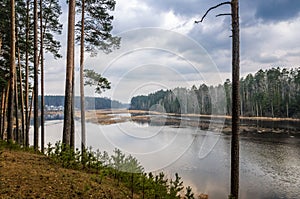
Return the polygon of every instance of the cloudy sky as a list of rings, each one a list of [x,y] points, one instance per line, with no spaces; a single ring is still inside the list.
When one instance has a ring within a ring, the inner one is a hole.
[[[99,52],[97,57],[86,56],[86,68],[91,68],[102,74],[112,82],[112,89],[101,96],[110,97],[125,102],[129,102],[131,97],[140,94],[145,94],[160,89],[174,88],[179,86],[188,87],[192,85],[198,86],[202,83],[211,84],[221,83],[227,78],[231,78],[231,29],[230,16],[214,17],[218,14],[231,12],[229,5],[225,5],[209,13],[203,23],[195,24],[194,20],[199,20],[208,8],[222,2],[218,0],[145,0],[141,1],[135,0],[116,0],[117,4],[114,13],[114,34],[122,37],[120,49],[108,55]],[[261,68],[265,69],[278,66],[290,68],[299,66],[300,60],[300,40],[299,36],[300,28],[300,0],[294,0],[241,0],[240,5],[241,63],[241,75],[243,76],[249,73],[254,73]],[[64,34],[57,37],[63,44],[61,51],[64,58],[60,60],[53,60],[51,56],[47,56],[47,63],[45,71],[46,85],[46,94],[64,94],[66,42],[67,7],[64,0],[60,0],[64,11],[60,21],[64,24]],[[79,82],[79,49],[77,46],[76,67],[76,81]],[[87,88],[87,95],[93,95],[92,89]]]

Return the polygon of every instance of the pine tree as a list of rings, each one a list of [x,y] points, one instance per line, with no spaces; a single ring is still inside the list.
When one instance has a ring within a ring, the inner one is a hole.
[[[10,29],[10,70],[9,89],[8,108],[8,112],[7,121],[8,125],[7,126],[7,140],[14,140],[13,131],[14,118],[13,116],[14,104],[15,98],[14,100],[15,90],[15,76],[16,72],[15,53],[16,55],[15,46],[16,41],[15,36],[15,0],[10,0],[10,11],[11,13],[10,18],[11,22]]]
[[[73,107],[74,109],[73,102],[73,94],[74,94],[73,90],[74,66],[74,61],[75,39],[75,0],[70,0],[69,3],[68,24],[68,32],[67,51],[67,55],[66,60],[67,58],[66,71],[65,93],[64,117],[63,132],[63,144],[67,146],[71,146],[71,135],[74,130],[72,124],[72,114],[74,114]]]
[[[61,46],[59,41],[55,40],[52,33],[61,34],[62,25],[59,21],[59,17],[61,14],[61,7],[59,4],[58,0],[40,0],[40,37],[40,51],[39,58],[41,69],[41,126],[41,151],[44,152],[44,142],[45,130],[44,125],[45,121],[44,116],[44,109],[45,105],[44,98],[44,47],[46,50],[46,52],[50,52],[55,58],[59,58],[62,56],[58,52]]]
[[[118,48],[120,43],[120,38],[112,36],[111,33],[113,27],[112,24],[113,16],[109,12],[114,10],[116,1],[112,0],[81,0],[81,6],[79,3],[79,13],[81,10],[81,20],[77,24],[77,35],[76,40],[80,42],[80,81],[81,121],[81,134],[82,138],[81,145],[82,151],[86,148],[85,145],[86,134],[85,123],[85,109],[84,86],[84,52],[85,50],[91,53],[91,55],[96,55],[98,50],[103,51],[107,53],[111,52],[113,48]]]

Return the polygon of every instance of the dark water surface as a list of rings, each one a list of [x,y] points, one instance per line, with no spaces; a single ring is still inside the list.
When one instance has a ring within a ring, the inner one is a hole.
[[[139,124],[132,122],[118,123],[120,124],[105,125],[87,124],[87,145],[92,146],[94,150],[98,149],[107,151],[111,153],[115,147],[119,148],[126,153],[130,153],[136,157],[144,167],[146,171],[151,171],[158,172],[162,170],[171,178],[176,171],[182,177],[186,185],[191,185],[195,193],[207,193],[211,199],[227,198],[229,193],[230,171],[230,135],[225,134],[202,131],[196,128],[189,127],[183,128],[176,128],[172,126],[152,126],[148,124]],[[240,142],[240,198],[244,199],[263,198],[300,198],[300,136],[295,135],[293,136],[281,134],[242,134]],[[46,143],[50,142],[54,143],[62,138],[62,121],[49,121],[46,125]],[[76,124],[76,146],[80,147],[80,127],[78,121]]]

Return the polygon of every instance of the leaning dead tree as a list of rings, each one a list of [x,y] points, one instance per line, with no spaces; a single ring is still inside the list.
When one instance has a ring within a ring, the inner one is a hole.
[[[232,128],[231,151],[231,177],[230,196],[231,198],[238,199],[239,193],[239,141],[240,109],[239,83],[239,77],[240,69],[239,62],[240,64],[239,55],[239,42],[240,44],[239,37],[239,0],[233,0],[230,2],[223,2],[219,4],[208,9],[201,19],[200,21],[195,21],[195,23],[203,22],[204,19],[210,11],[224,5],[231,5],[231,13],[219,14],[215,17],[230,15],[232,22]]]

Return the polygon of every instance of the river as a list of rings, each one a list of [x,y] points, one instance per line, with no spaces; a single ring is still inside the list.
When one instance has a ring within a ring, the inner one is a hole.
[[[190,185],[195,193],[203,193],[208,194],[211,199],[221,199],[226,198],[229,193],[230,181],[230,135],[221,133],[216,133],[200,130],[194,127],[163,126],[159,126],[148,124],[141,124],[131,121],[107,125],[99,125],[91,123],[87,123],[87,145],[96,150],[112,152],[114,148],[118,148],[128,154],[130,153],[138,159],[144,167],[146,171],[151,171],[157,173],[164,170],[168,177],[173,177],[175,172],[179,173],[183,180],[185,185]],[[249,134],[241,134],[240,143],[240,198],[244,199],[263,198],[299,198],[300,194],[300,136],[294,135],[268,133],[262,134]],[[46,122],[46,138],[45,143],[54,143],[61,139],[62,135],[62,121],[56,120]],[[80,147],[80,123],[76,121],[76,147]],[[29,137],[32,141],[32,130]]]

